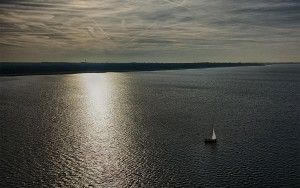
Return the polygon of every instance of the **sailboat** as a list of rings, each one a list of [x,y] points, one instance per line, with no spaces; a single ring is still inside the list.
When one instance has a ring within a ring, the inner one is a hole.
[[[211,138],[208,138],[203,141],[206,143],[216,143],[217,141],[216,135],[213,127],[212,130],[212,134]]]

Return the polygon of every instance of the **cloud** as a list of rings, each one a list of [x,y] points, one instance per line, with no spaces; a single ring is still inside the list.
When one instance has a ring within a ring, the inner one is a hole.
[[[299,50],[300,6],[299,0],[287,0],[283,2],[278,0],[258,0],[248,1],[220,0],[216,1],[202,0],[150,0],[146,1],[132,0],[71,0],[65,1],[51,0],[1,0],[0,5],[0,49],[2,53],[0,61],[12,61],[23,58],[24,60],[31,61],[39,60],[48,53],[46,61],[61,59],[67,61],[80,61],[86,58],[92,61],[148,61],[149,57],[157,56],[157,61],[182,61],[186,62],[197,61],[299,61],[300,55],[295,51]]]

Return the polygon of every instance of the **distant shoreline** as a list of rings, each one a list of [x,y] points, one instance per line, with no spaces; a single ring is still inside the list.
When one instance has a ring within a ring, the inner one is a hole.
[[[66,74],[89,73],[121,72],[147,71],[171,70],[188,69],[210,68],[225,67],[253,66],[262,66],[267,64],[259,63],[54,63],[48,62],[46,63],[0,63],[0,76],[15,76],[38,75],[45,75]]]

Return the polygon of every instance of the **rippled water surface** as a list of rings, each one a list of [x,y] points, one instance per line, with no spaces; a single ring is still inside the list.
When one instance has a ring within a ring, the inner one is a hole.
[[[280,187],[300,187],[299,127],[300,117],[299,99],[300,85],[300,65],[270,65],[259,67],[245,67],[146,72],[59,75],[0,77],[0,145],[1,149],[0,168],[0,187],[14,186],[89,187],[125,187],[129,186],[158,187],[190,186],[223,187],[261,186]],[[203,139],[210,134],[213,123],[219,140],[217,145],[205,145]]]

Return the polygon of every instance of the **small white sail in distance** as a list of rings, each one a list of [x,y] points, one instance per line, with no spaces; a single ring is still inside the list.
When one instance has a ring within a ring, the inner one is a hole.
[[[212,135],[212,139],[215,140],[216,139],[216,135],[214,130],[213,128]]]

